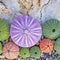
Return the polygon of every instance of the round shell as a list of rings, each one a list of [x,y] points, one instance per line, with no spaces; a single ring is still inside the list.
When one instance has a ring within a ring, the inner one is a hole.
[[[38,48],[40,47],[35,46],[30,49],[30,53],[32,58],[40,58],[41,57],[41,53],[42,53],[40,49]]]
[[[47,21],[43,24],[43,33],[46,38],[55,39],[59,37],[60,37],[60,21],[59,21],[56,19],[51,19]]]
[[[2,54],[2,43],[0,43],[0,54]]]
[[[3,20],[5,19],[0,19],[0,41],[3,41],[8,39],[10,35],[10,26],[7,21]]]
[[[12,22],[10,31],[11,37],[14,43],[15,43],[19,46],[24,47],[30,47],[34,45],[41,39],[42,33],[42,29],[40,23],[39,24],[38,20],[35,19],[30,16],[19,16],[19,17],[15,19],[13,23]]]
[[[45,53],[51,53],[49,52],[53,51],[54,45],[53,41],[52,41],[49,39],[43,39],[40,43],[40,49]]]
[[[11,59],[16,59],[18,57],[19,53],[19,47],[12,42],[8,42],[4,45],[3,50],[3,54],[6,58]]]
[[[28,48],[22,48],[20,51],[20,55],[23,59],[24,58],[30,57],[30,53]]]
[[[57,54],[60,54],[60,38],[58,38],[55,42],[54,49],[55,49]]]

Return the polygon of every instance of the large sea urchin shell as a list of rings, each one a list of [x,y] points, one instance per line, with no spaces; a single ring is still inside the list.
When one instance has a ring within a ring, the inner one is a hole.
[[[11,37],[13,41],[14,42],[18,45],[22,47],[30,47],[34,45],[40,40],[42,33],[42,29],[40,23],[39,24],[38,20],[35,19],[30,16],[19,16],[19,17],[15,19],[11,26],[10,32],[11,36]]]

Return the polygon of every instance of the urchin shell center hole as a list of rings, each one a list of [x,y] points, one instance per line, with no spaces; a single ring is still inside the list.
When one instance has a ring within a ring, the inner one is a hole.
[[[57,30],[53,29],[52,32],[55,32]]]
[[[7,51],[10,52],[10,50]]]
[[[26,55],[26,53],[23,54]]]
[[[37,52],[34,53],[37,54]]]
[[[49,47],[49,45],[46,46]]]

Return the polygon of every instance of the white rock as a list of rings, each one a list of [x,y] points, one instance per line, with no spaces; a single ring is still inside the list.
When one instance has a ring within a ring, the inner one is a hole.
[[[14,18],[16,18],[17,16],[19,16],[19,15],[29,15],[39,20],[39,21],[42,21],[43,24],[47,20],[52,18],[55,18],[57,19],[60,20],[60,0],[1,0],[6,5],[8,12],[10,12],[10,13],[12,15],[11,17],[8,15],[8,13],[7,14],[6,13],[1,14],[1,8],[3,4],[0,4],[1,7],[0,8],[0,17],[7,19],[10,22],[13,21]],[[41,13],[42,13],[42,17],[41,17]],[[41,2],[39,3],[39,1]],[[42,8],[43,5],[43,8]],[[50,1],[50,2],[49,1]],[[48,2],[49,2],[49,3]],[[47,4],[48,3],[48,4]],[[40,5],[39,4],[40,4]],[[42,10],[41,10],[42,9]]]
[[[42,13],[42,20],[41,18],[43,24],[46,20],[53,18],[60,20],[60,0],[52,0],[52,3],[50,3],[46,6],[43,8]]]

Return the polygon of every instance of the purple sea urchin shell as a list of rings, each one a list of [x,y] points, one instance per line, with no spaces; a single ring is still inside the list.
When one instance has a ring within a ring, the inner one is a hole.
[[[19,17],[15,19],[13,23],[12,22],[10,31],[11,37],[14,43],[15,43],[19,46],[24,47],[30,47],[36,44],[41,38],[42,33],[42,29],[40,23],[39,24],[38,20],[35,19],[30,16],[19,16]]]

